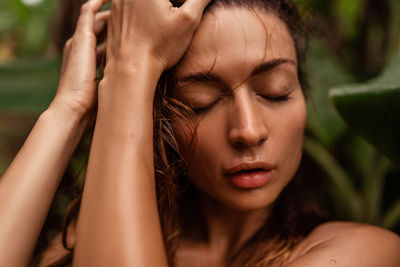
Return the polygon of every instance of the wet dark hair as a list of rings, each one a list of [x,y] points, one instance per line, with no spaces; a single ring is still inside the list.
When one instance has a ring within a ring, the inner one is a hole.
[[[155,124],[155,145],[158,152],[165,151],[165,160],[160,162],[156,158],[157,180],[160,212],[166,246],[171,266],[173,266],[176,251],[181,236],[194,231],[201,231],[203,217],[195,199],[195,188],[190,184],[180,149],[175,138],[176,121],[185,120],[191,129],[193,138],[196,132],[196,125],[193,125],[193,113],[190,108],[173,97],[174,85],[174,68],[163,74],[159,82],[154,104]],[[324,221],[326,217],[317,204],[314,198],[305,194],[307,190],[300,170],[296,176],[283,191],[276,201],[269,219],[260,230],[251,237],[237,253],[231,256],[229,266],[268,266],[274,262],[277,263],[288,258],[295,247],[314,227]],[[275,15],[284,22],[294,42],[298,64],[299,80],[305,94],[307,86],[302,69],[302,63],[305,59],[307,39],[300,15],[296,6],[291,0],[215,0],[206,8],[205,13],[224,7],[242,7],[254,10],[262,10]],[[158,167],[157,163],[162,163]],[[164,172],[166,169],[169,173]]]
[[[191,225],[200,226],[202,219],[198,212],[200,208],[196,206],[195,191],[187,176],[187,169],[175,133],[178,126],[175,122],[184,120],[194,136],[197,128],[193,123],[194,112],[187,106],[173,97],[174,84],[174,69],[164,71],[158,83],[154,101],[154,158],[158,206],[165,244],[170,265],[175,266],[175,256],[181,237],[186,233],[200,229],[191,229]],[[249,239],[237,253],[231,256],[229,266],[267,266],[273,262],[277,263],[288,258],[295,247],[313,228],[324,220],[324,215],[313,198],[307,196],[301,172],[298,172],[296,176],[282,192],[273,205],[272,213],[261,229]],[[306,54],[306,37],[296,5],[290,0],[215,0],[210,3],[205,12],[224,7],[242,7],[252,9],[260,9],[274,14],[284,22],[293,39],[297,53],[299,77],[303,90],[306,86],[301,67]],[[70,206],[67,213],[63,230],[63,245],[70,252],[63,256],[40,266],[68,266],[72,263],[73,245],[68,247],[67,240],[69,229],[73,226],[79,212],[81,193]],[[179,6],[182,1],[171,1],[175,6]]]

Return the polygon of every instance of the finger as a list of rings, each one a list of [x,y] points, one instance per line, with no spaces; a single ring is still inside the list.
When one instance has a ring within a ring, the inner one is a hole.
[[[94,32],[97,35],[101,33],[107,23],[108,18],[110,17],[111,11],[107,10],[109,11],[104,11],[100,12],[95,15]]]
[[[104,42],[100,44],[96,47],[96,53],[97,57],[99,57],[105,54],[106,50],[106,42]]]
[[[94,29],[94,25],[95,15],[105,3],[109,1],[110,0],[89,0],[89,1],[82,5],[81,8],[81,13],[78,20],[76,30],[76,32],[92,32]]]
[[[212,0],[186,0],[183,4],[180,9],[182,9],[188,13],[189,14],[193,14],[199,16],[201,16],[203,12],[206,7],[211,1]]]
[[[70,39],[68,39],[65,44],[64,46],[63,53],[63,57],[61,69],[61,74],[65,73],[66,66],[68,65],[68,61],[70,52],[70,48],[72,40]]]

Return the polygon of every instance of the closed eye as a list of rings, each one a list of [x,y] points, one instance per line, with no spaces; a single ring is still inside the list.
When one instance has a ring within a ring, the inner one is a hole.
[[[191,107],[191,108],[196,115],[199,115],[206,112],[211,109],[216,102],[218,102],[218,100],[217,100],[212,103],[206,106],[202,107]]]
[[[200,114],[205,112],[212,106],[206,106],[208,107],[198,108],[191,108],[195,114],[200,115]]]
[[[263,95],[262,97],[267,100],[269,101],[276,102],[283,102],[288,100],[292,97],[289,96],[289,94],[285,94],[287,95],[277,96],[272,97],[270,96],[265,96]]]
[[[203,113],[207,112],[212,108],[219,102],[225,98],[227,96],[229,96],[229,94],[222,94],[212,102],[210,104],[204,105],[199,105],[197,108],[195,104],[190,107],[196,115],[200,115]]]

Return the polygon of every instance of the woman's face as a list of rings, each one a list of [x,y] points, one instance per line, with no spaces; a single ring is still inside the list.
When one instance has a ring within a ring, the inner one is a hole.
[[[239,7],[218,8],[205,15],[186,54],[176,69],[178,83],[174,93],[176,97],[195,110],[198,122],[194,146],[189,145],[188,133],[182,124],[178,131],[177,136],[189,169],[189,177],[194,185],[206,195],[235,210],[249,211],[268,207],[278,196],[294,175],[301,159],[303,134],[306,117],[305,101],[298,79],[296,53],[293,41],[283,22],[273,14],[261,10],[255,11]]]

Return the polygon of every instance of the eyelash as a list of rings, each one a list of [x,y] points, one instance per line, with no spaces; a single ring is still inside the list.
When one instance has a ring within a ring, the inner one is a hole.
[[[261,96],[265,99],[273,102],[283,102],[289,100],[290,98],[289,94],[284,95],[275,97]]]
[[[265,99],[269,101],[276,102],[283,102],[287,101],[291,98],[288,93],[285,95],[275,97],[261,96]],[[205,112],[213,106],[215,102],[203,108],[191,108],[195,114],[199,115],[200,114]]]
[[[217,102],[221,100],[222,99],[218,99],[216,100],[212,103],[208,105],[205,107],[197,108],[191,107],[192,111],[197,115],[201,115],[200,114],[205,112],[212,108]]]
[[[211,108],[213,104],[212,104],[210,105],[209,105],[203,108],[191,108],[193,112],[197,115],[201,115],[200,114],[205,112]]]

